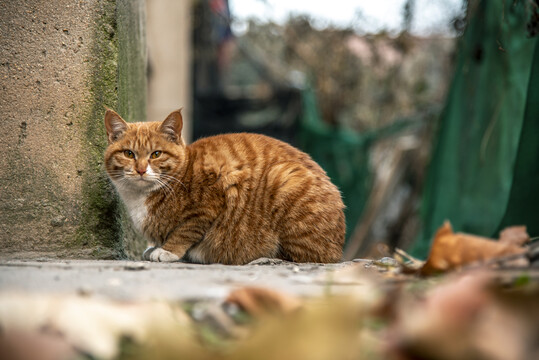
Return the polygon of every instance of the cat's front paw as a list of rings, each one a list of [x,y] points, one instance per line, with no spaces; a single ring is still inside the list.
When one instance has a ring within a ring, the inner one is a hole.
[[[170,252],[159,247],[148,247],[144,252],[142,256],[144,260],[158,262],[172,262],[179,261],[180,258],[176,255]]]

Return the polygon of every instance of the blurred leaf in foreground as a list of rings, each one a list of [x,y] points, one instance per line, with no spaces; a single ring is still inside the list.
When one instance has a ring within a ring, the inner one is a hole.
[[[401,360],[415,359],[450,360],[470,359],[513,360],[537,359],[539,354],[539,311],[536,305],[539,298],[538,287],[532,287],[508,290],[505,286],[498,285],[493,273],[480,273],[474,272],[463,276],[447,278],[444,283],[429,290],[419,299],[408,298],[407,301],[400,301],[398,320],[391,326],[390,345],[392,357]]]
[[[227,304],[235,304],[252,316],[257,316],[273,314],[284,314],[293,312],[301,308],[302,302],[296,297],[265,288],[251,287],[244,287],[231,292],[226,301]]]
[[[27,334],[55,334],[81,352],[100,359],[110,359],[118,355],[120,340],[127,338],[137,342],[144,342],[163,333],[176,333],[176,342],[183,343],[192,342],[193,337],[190,331],[191,321],[187,315],[179,308],[163,302],[135,303],[121,303],[108,300],[75,296],[69,296],[39,295],[29,296],[21,294],[5,293],[0,295],[0,325],[3,334],[10,334],[14,332],[23,332]],[[29,347],[34,346],[38,342],[30,342]]]

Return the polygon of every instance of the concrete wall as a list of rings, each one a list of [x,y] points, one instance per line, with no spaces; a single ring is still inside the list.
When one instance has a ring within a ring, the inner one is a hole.
[[[129,226],[121,215],[121,207],[103,171],[102,156],[106,143],[102,121],[105,105],[116,109],[129,120],[137,121],[145,119],[146,85],[145,81],[144,0],[89,0],[83,1],[61,0],[8,0],[0,2],[0,147],[3,151],[0,163],[0,257],[21,258],[53,257],[86,258],[120,258],[145,246],[129,233]]]

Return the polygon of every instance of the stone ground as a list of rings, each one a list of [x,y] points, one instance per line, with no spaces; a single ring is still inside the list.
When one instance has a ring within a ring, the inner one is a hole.
[[[141,301],[158,299],[163,300],[222,300],[234,289],[246,286],[254,286],[265,287],[304,297],[318,296],[329,293],[341,293],[356,289],[362,286],[359,282],[342,283],[333,280],[335,274],[366,262],[362,260],[337,264],[297,264],[267,259],[255,264],[241,266],[205,265],[178,263],[158,263],[129,261],[57,260],[28,261],[16,260],[0,260],[0,292],[14,292],[57,294],[81,294],[108,298],[115,300],[130,300]]]
[[[38,260],[0,259],[0,358],[53,360],[90,358],[103,360],[190,359],[202,360],[273,359],[414,359],[418,358],[471,359],[538,359],[539,313],[537,309],[539,271],[531,267],[473,270],[431,278],[401,274],[395,259],[359,260],[337,264],[297,264],[267,259],[243,266],[205,265],[178,263],[157,263],[130,261],[54,260],[42,258]],[[344,293],[351,296],[325,296]]]

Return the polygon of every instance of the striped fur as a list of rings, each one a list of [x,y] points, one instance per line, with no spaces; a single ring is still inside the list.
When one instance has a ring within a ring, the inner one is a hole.
[[[244,264],[261,257],[278,258],[298,262],[337,262],[341,260],[345,233],[344,208],[339,191],[330,181],[326,174],[308,155],[285,143],[266,136],[246,133],[222,135],[201,139],[186,147],[181,138],[182,119],[179,111],[174,111],[164,122],[126,123],[113,110],[108,110],[105,117],[109,145],[105,154],[106,169],[127,207],[136,226],[145,236],[153,248],[145,253],[145,259],[157,261],[171,261],[180,258],[186,261],[202,263]],[[160,151],[161,155],[151,158],[154,151]],[[131,151],[134,157],[130,157],[126,150]]]

